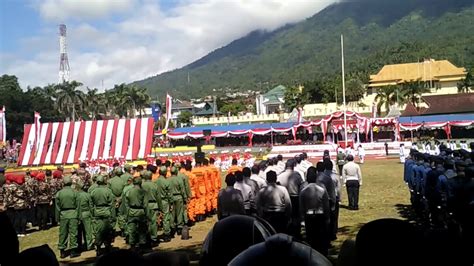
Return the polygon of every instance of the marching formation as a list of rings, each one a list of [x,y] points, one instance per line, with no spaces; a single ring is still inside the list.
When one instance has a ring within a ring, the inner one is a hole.
[[[436,155],[428,153],[426,149],[424,153],[412,148],[410,153],[404,162],[404,180],[410,191],[410,197],[411,203],[418,217],[422,221],[430,224],[436,228],[446,228],[451,229],[455,226],[460,228],[465,240],[472,240],[474,236],[473,231],[474,220],[471,218],[474,211],[474,143],[470,143],[471,152],[468,151],[467,146],[462,146],[461,149],[451,149],[457,147],[453,145],[447,146],[443,144],[436,147],[440,150]]]
[[[268,222],[278,233],[285,233],[302,240],[304,235],[307,242],[315,249],[326,256],[331,242],[337,238],[339,207],[342,183],[347,187],[349,198],[349,209],[358,210],[358,190],[362,182],[362,175],[359,165],[355,164],[353,154],[344,155],[341,151],[337,161],[342,164],[340,172],[336,170],[336,165],[331,159],[328,151],[324,151],[324,156],[315,166],[309,161],[305,153],[284,161],[281,155],[261,162],[253,167],[240,168],[235,160],[229,169],[225,180],[227,187],[219,192],[218,201],[218,218],[223,219],[232,215],[248,215],[257,216]]]
[[[25,234],[28,221],[42,230],[59,224],[59,237],[58,246],[61,258],[79,256],[82,251],[95,250],[98,256],[110,251],[115,237],[121,235],[133,250],[140,250],[170,241],[178,234],[183,239],[189,239],[189,227],[217,213],[219,220],[235,214],[258,216],[265,220],[278,232],[288,233],[299,239],[305,236],[308,243],[323,254],[327,254],[330,241],[336,239],[341,185],[347,186],[350,209],[356,210],[358,206],[358,189],[362,182],[361,171],[352,154],[338,153],[337,163],[330,159],[329,151],[325,151],[322,159],[314,167],[305,153],[285,161],[281,155],[255,164],[249,164],[249,158],[232,158],[227,166],[226,187],[222,189],[220,166],[223,160],[217,161],[212,157],[198,162],[184,157],[182,161],[157,160],[144,166],[121,165],[117,162],[111,167],[102,164],[91,175],[87,163],[82,163],[68,175],[61,166],[55,171],[28,171],[25,175],[11,174],[4,175],[4,169],[0,169],[0,204],[5,208],[20,238]],[[158,235],[160,226],[163,233]]]
[[[101,165],[99,173],[92,175],[87,171],[87,165],[83,163],[68,176],[61,167],[54,171],[28,171],[26,175],[4,174],[4,169],[0,169],[0,203],[6,211],[20,237],[26,234],[26,227],[28,222],[42,230],[59,223],[59,240],[58,247],[62,258],[79,256],[81,251],[96,249],[97,256],[109,251],[116,236],[121,234],[132,249],[141,249],[158,245],[159,241],[168,242],[176,235],[182,235],[182,239],[189,239],[188,227],[216,213],[218,192],[221,187],[220,171],[213,165],[214,159],[195,164],[191,161],[176,162],[156,160],[155,164],[148,164],[145,169],[142,165],[135,166],[127,165],[121,166],[117,163],[111,170],[105,165]],[[158,226],[163,227],[163,235],[158,235]]]

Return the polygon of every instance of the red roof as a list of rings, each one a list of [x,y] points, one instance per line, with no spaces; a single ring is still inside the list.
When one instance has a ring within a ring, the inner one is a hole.
[[[432,115],[439,114],[469,113],[474,113],[474,93],[459,93],[457,94],[441,95],[437,95],[423,96],[422,99],[428,106],[428,108],[421,108],[418,110],[410,103],[407,104],[405,109],[402,114],[402,116]]]

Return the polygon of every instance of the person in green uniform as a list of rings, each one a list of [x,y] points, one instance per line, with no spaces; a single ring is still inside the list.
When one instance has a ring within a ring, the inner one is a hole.
[[[96,176],[97,187],[91,192],[91,196],[93,207],[93,216],[95,228],[96,237],[95,238],[95,243],[97,256],[99,256],[106,252],[110,251],[113,238],[113,232],[112,221],[114,220],[115,216],[113,205],[115,200],[115,198],[111,190],[107,186],[105,182],[105,178],[101,175]],[[101,249],[102,244],[104,243],[105,249]]]
[[[160,196],[162,206],[161,211],[163,216],[162,220],[163,226],[163,236],[162,238],[163,242],[167,242],[171,241],[171,220],[172,220],[170,207],[173,201],[173,196],[171,192],[171,186],[170,179],[166,178],[167,170],[167,166],[162,166],[159,170],[159,174],[160,174],[159,178],[155,181],[157,186],[158,192],[159,198]]]
[[[128,243],[127,229],[126,224],[126,218],[128,211],[125,201],[127,192],[132,188],[133,188],[133,182],[132,184],[133,177],[130,175],[127,180],[126,186],[124,188],[122,192],[121,199],[121,204],[119,208],[120,217],[118,220],[118,225],[121,231],[121,235],[125,238],[125,242]]]
[[[114,211],[117,215],[116,214],[117,219],[112,222],[112,226],[114,229],[116,224],[120,223],[118,220],[122,219],[121,215],[119,214],[119,210],[121,199],[121,197],[123,189],[127,183],[123,181],[121,177],[123,174],[122,170],[120,167],[116,167],[113,171],[112,173],[113,177],[107,181],[108,185],[108,186],[111,190],[115,198],[114,201]]]
[[[143,181],[142,186],[146,193],[146,200],[148,203],[147,210],[148,228],[150,235],[151,244],[156,246],[159,242],[158,237],[157,213],[162,209],[161,199],[158,193],[158,188],[156,183],[152,182],[152,172],[148,171],[141,171],[141,177]],[[155,168],[157,166],[152,166]]]
[[[77,249],[78,248],[77,239],[78,217],[78,210],[77,193],[71,188],[72,182],[70,176],[63,177],[64,186],[61,190],[57,192],[56,197],[55,206],[56,212],[56,216],[60,225],[59,230],[59,237],[58,248],[60,251],[60,257],[63,258],[67,257],[66,250],[68,243],[69,238],[69,247],[71,251],[70,258],[77,257],[80,255]]]
[[[183,202],[185,195],[183,180],[178,174],[178,169],[174,166],[170,168],[171,175],[170,179],[171,187],[171,192],[173,196],[172,201],[173,199],[173,206],[171,210],[172,222],[172,227],[177,234],[180,235],[184,224],[184,213]]]
[[[98,187],[96,180],[97,175],[93,175],[92,178],[92,183],[90,187],[88,188],[87,192],[90,194],[94,189]]]
[[[127,207],[128,211],[127,216],[127,231],[128,239],[130,246],[132,250],[139,250],[146,244],[147,232],[147,222],[146,215],[147,211],[146,192],[142,187],[142,181],[140,177],[133,178],[133,187],[126,192],[125,199],[125,203]]]
[[[184,173],[180,171],[182,167],[185,167],[180,163],[176,163],[175,165],[178,169],[178,176],[181,177],[184,187],[183,209],[183,220],[184,224],[188,224],[188,212],[187,205],[192,196],[189,180],[189,177]]]
[[[85,187],[83,182],[79,181],[76,185],[79,219],[79,225],[78,242],[80,247],[82,243],[81,239],[84,239],[85,248],[82,250],[93,250],[94,246],[93,238],[92,219],[92,207],[93,209],[92,200],[90,194],[85,191]]]
[[[133,167],[131,165],[127,164],[125,164],[124,167],[124,172],[120,177],[125,185],[126,183],[127,185],[128,180],[134,176],[132,175]]]

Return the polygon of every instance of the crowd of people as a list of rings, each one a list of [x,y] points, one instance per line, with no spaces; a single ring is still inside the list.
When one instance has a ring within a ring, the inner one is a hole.
[[[10,219],[19,237],[25,236],[28,222],[42,230],[59,225],[59,238],[58,247],[61,258],[80,256],[82,251],[95,250],[98,256],[109,251],[116,236],[122,236],[133,250],[140,250],[170,241],[178,234],[184,239],[189,238],[189,227],[217,213],[219,220],[237,214],[261,217],[270,223],[277,232],[288,233],[302,240],[303,224],[308,242],[321,253],[326,254],[330,241],[336,238],[341,182],[345,182],[350,188],[353,181],[362,183],[359,166],[354,164],[352,155],[348,155],[340,176],[334,163],[329,156],[329,152],[325,151],[324,158],[314,167],[305,153],[285,161],[281,155],[252,165],[248,164],[249,158],[232,158],[230,166],[225,166],[227,173],[225,180],[227,187],[221,190],[221,170],[214,165],[223,165],[211,157],[200,162],[188,160],[182,161],[158,160],[145,166],[121,165],[117,163],[111,167],[101,164],[98,173],[90,174],[88,164],[82,163],[69,174],[60,166],[55,171],[28,171],[24,174],[5,174],[5,169],[0,169],[0,205]],[[357,199],[350,197],[352,209],[357,209]],[[164,233],[158,235],[159,226]],[[357,168],[356,172],[351,171],[352,167]]]
[[[411,203],[417,215],[422,221],[430,224],[436,228],[447,228],[454,225],[459,227],[466,239],[474,239],[473,229],[474,223],[473,217],[474,209],[474,143],[470,143],[471,152],[469,152],[467,146],[462,145],[460,149],[451,149],[457,146],[438,145],[435,153],[429,153],[430,149],[422,152],[412,148],[409,155],[404,162],[404,180],[410,191],[410,197]]]
[[[105,165],[101,165],[99,173],[92,175],[87,171],[87,165],[83,163],[70,174],[66,174],[61,166],[56,171],[28,171],[24,174],[5,174],[4,169],[0,169],[0,206],[5,209],[19,237],[25,236],[28,222],[42,230],[59,224],[59,247],[61,258],[79,256],[81,251],[96,249],[97,256],[110,250],[114,237],[118,235],[123,236],[132,249],[141,249],[155,245],[160,241],[168,242],[176,235],[181,235],[187,239],[189,234],[187,226],[191,226],[198,221],[202,221],[216,212],[217,204],[217,194],[221,186],[220,171],[213,166],[214,160],[206,160],[192,167],[192,161],[176,162],[158,160],[154,163],[145,166],[117,165],[110,169]],[[162,226],[164,233],[158,237],[158,225]]]
[[[225,180],[227,187],[220,191],[218,199],[218,218],[223,219],[232,215],[245,215],[256,216],[268,222],[277,233],[285,233],[301,240],[305,239],[313,248],[326,256],[331,242],[337,238],[339,206],[342,185],[347,186],[349,201],[349,209],[358,210],[358,195],[359,187],[362,183],[362,175],[359,165],[354,162],[354,156],[350,154],[344,156],[341,150],[338,161],[343,162],[342,168],[338,172],[335,162],[330,158],[329,151],[324,151],[323,159],[314,165],[309,161],[306,153],[297,156],[284,161],[282,155],[262,161],[252,167],[239,168],[236,163],[229,169]]]

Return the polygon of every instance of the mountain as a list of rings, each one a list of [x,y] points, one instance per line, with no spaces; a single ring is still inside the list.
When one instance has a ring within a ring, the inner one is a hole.
[[[242,38],[214,51],[185,67],[142,80],[134,83],[146,87],[153,96],[163,97],[166,90],[173,89],[173,96],[185,98],[200,97],[211,94],[213,89],[226,88],[241,90],[259,90],[266,91],[278,84],[293,85],[321,78],[337,78],[340,72],[340,34],[344,35],[345,49],[346,73],[351,76],[357,76],[362,82],[367,82],[370,74],[375,74],[384,64],[419,61],[424,58],[447,59],[457,65],[470,69],[474,69],[474,0],[360,0],[356,1],[350,0],[333,4],[311,17],[301,22],[283,27],[273,32],[255,31]]]

